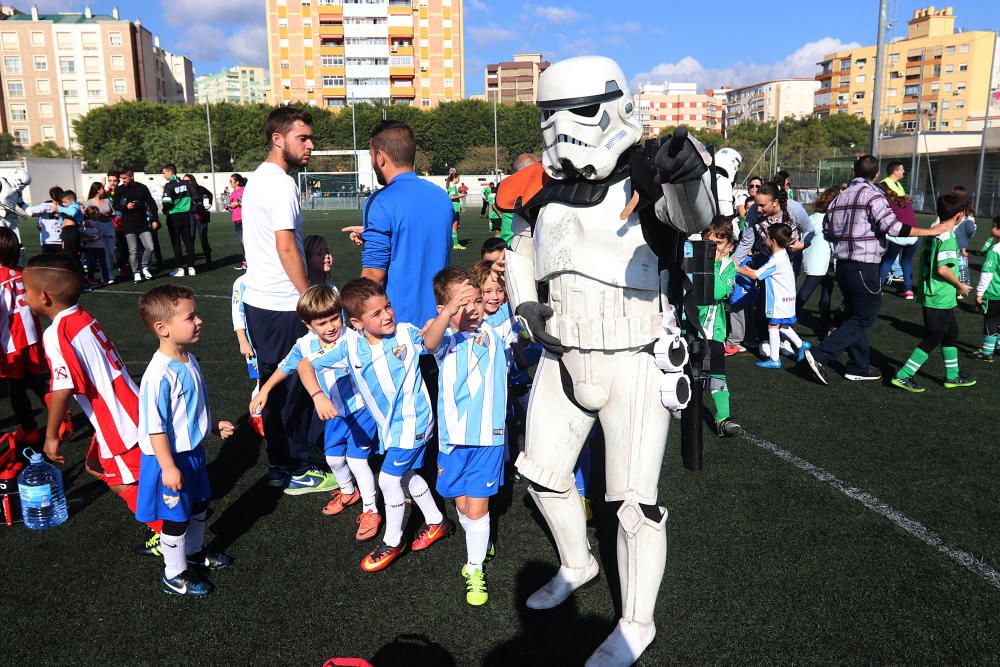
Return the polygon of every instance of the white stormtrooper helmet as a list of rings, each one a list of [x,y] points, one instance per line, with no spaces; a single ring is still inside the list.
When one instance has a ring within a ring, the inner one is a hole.
[[[714,163],[717,169],[724,171],[726,176],[731,183],[735,180],[737,172],[742,161],[742,157],[740,153],[734,149],[726,147],[721,149],[714,154]]]
[[[31,184],[31,178],[29,173],[23,169],[17,169],[13,174],[10,181],[11,183],[16,189],[21,190]]]
[[[578,174],[587,180],[602,180],[610,175],[621,155],[640,140],[642,133],[641,125],[635,116],[630,89],[621,68],[610,58],[598,56],[584,56],[567,59],[551,65],[539,77],[537,103],[542,111],[543,154],[542,164],[548,174],[555,179],[571,178]]]

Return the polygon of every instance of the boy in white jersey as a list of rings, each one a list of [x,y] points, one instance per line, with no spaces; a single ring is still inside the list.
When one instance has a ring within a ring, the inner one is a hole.
[[[242,275],[233,282],[231,304],[231,313],[234,331],[238,342],[240,354],[246,361],[249,378],[255,381],[255,386],[251,393],[251,400],[259,390],[259,375],[256,354],[247,332],[246,316],[243,299],[246,288],[245,275]],[[263,421],[260,415],[251,412],[248,421],[252,428],[260,437],[264,437]],[[270,485],[275,486],[285,483],[283,478]]]
[[[779,359],[781,338],[788,340],[796,349],[799,363],[811,355],[811,344],[802,340],[792,327],[797,322],[796,313],[796,289],[794,272],[786,249],[792,241],[792,227],[784,223],[774,223],[768,227],[766,244],[772,256],[761,268],[754,270],[746,266],[737,268],[739,273],[755,280],[764,280],[766,293],[766,315],[769,319],[768,330],[769,358],[756,363],[756,366],[767,369],[781,369],[781,363]]]
[[[438,420],[439,447],[437,491],[446,498],[454,498],[460,522],[466,534],[467,561],[461,570],[467,589],[466,599],[470,605],[479,606],[488,602],[488,591],[483,566],[489,549],[490,533],[489,498],[497,493],[503,482],[505,427],[507,392],[507,344],[484,318],[483,298],[476,275],[471,269],[451,266],[435,275],[433,286],[439,315],[426,329],[423,345],[434,355],[439,367]]]
[[[384,538],[359,564],[364,572],[382,571],[402,553],[406,490],[423,515],[425,524],[409,547],[415,551],[424,550],[453,531],[454,525],[438,508],[427,484],[418,471],[423,462],[425,445],[433,432],[434,420],[429,396],[420,373],[418,357],[425,349],[422,336],[415,325],[397,322],[383,287],[370,279],[360,278],[347,283],[341,290],[341,300],[354,328],[363,334],[329,350],[319,352],[300,362],[298,372],[303,386],[313,399],[319,418],[326,420],[339,416],[338,410],[317,381],[317,374],[346,364],[352,381],[379,428],[380,450],[386,453],[379,476],[386,512]]]
[[[376,505],[375,479],[368,463],[368,458],[376,442],[376,425],[352,383],[345,363],[318,374],[317,378],[324,394],[329,397],[341,416],[325,421],[324,450],[326,459],[339,486],[331,492],[332,498],[323,510],[326,515],[337,515],[347,507],[363,501],[356,540],[369,540],[377,534],[382,519]],[[327,285],[315,285],[304,292],[297,302],[297,314],[309,330],[295,345],[250,403],[250,415],[260,413],[273,387],[297,372],[299,362],[314,354],[327,351],[360,334],[343,325],[341,302],[337,291]]]
[[[168,284],[151,289],[140,300],[140,313],[143,323],[159,338],[159,348],[147,367],[140,384],[139,427],[139,446],[142,452],[136,517],[141,521],[163,520],[161,541],[165,567],[161,589],[169,594],[199,597],[210,593],[214,586],[200,574],[199,569],[219,569],[231,565],[232,557],[206,551],[204,547],[206,512],[211,493],[202,441],[209,430],[224,439],[234,434],[234,425],[227,421],[212,422],[205,385],[197,360],[186,348],[200,339],[202,321],[197,312],[192,288]]]

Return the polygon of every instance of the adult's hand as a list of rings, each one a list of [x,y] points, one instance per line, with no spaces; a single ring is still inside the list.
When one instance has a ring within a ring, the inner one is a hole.
[[[349,238],[356,246],[361,247],[364,245],[362,234],[365,229],[361,226],[348,226],[342,228],[341,231],[349,234]]]
[[[516,317],[527,330],[530,336],[552,354],[560,356],[564,353],[565,349],[558,338],[547,333],[545,327],[546,321],[553,316],[553,309],[547,305],[536,302],[526,302],[519,305],[515,312]]]

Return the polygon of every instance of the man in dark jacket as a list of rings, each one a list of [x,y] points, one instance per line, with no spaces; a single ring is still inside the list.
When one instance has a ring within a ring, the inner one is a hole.
[[[114,191],[112,202],[113,209],[121,215],[121,229],[125,236],[129,252],[129,260],[135,282],[152,278],[149,266],[154,247],[150,224],[146,214],[154,216],[153,226],[159,226],[156,216],[158,211],[156,203],[147,187],[134,181],[132,170],[123,170],[120,175],[120,181]],[[141,258],[137,255],[140,242],[144,248]]]
[[[167,226],[174,252],[177,268],[171,276],[175,277],[195,275],[194,260],[194,243],[192,233],[192,226],[195,209],[195,198],[188,183],[178,177],[176,166],[172,164],[165,164],[160,172],[166,181],[162,197],[162,206],[167,218]],[[182,255],[182,242],[185,248]]]
[[[214,196],[209,189],[197,183],[195,177],[191,174],[185,174],[182,180],[189,184],[194,202],[194,224],[192,228],[192,237],[197,236],[200,240],[206,264],[211,264],[212,260],[211,254],[212,250],[208,238],[208,224],[210,220],[210,210],[214,202]]]

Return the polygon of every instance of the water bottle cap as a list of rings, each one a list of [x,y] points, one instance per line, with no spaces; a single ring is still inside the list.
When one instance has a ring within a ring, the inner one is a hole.
[[[27,448],[22,452],[29,460],[30,464],[42,463],[44,459],[42,453],[36,452],[32,448]]]

